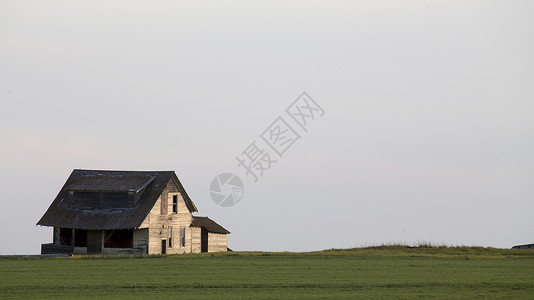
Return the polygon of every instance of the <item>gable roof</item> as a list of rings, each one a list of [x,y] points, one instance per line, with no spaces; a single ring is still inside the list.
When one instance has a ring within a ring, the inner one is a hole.
[[[193,216],[192,221],[190,227],[198,227],[205,228],[208,232],[225,234],[229,234],[230,232],[214,221],[206,217]]]
[[[71,174],[61,190],[46,212],[36,225],[96,230],[111,229],[131,229],[140,226],[166,187],[169,181],[173,180],[191,212],[196,212],[197,209],[173,171],[119,171],[83,170],[75,169]],[[137,198],[135,204],[125,208],[84,208],[73,204],[70,194],[77,192],[129,193]]]

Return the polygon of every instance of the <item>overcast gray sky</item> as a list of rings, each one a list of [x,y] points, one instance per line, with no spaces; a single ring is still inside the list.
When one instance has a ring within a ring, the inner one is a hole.
[[[38,1],[0,1],[0,203],[3,213],[0,219],[0,254],[39,254],[40,244],[53,241],[51,228],[35,226],[73,169],[175,170],[202,215],[207,215],[231,231],[228,247],[238,250],[303,251],[398,242],[510,247],[517,244],[534,242],[531,219],[534,205],[534,1]],[[304,91],[314,98],[325,112],[256,183],[237,166],[236,158]],[[208,190],[212,178],[225,171],[240,175],[245,185],[244,199],[235,207],[221,208],[211,201]]]

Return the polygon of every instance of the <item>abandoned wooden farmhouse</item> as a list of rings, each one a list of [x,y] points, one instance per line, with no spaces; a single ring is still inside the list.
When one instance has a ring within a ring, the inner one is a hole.
[[[209,218],[193,216],[197,209],[173,171],[114,171],[74,170],[55,199],[36,225],[53,227],[53,243],[43,244],[41,248],[41,254],[69,253],[74,254],[164,254],[211,252],[227,251],[227,236],[230,232]]]

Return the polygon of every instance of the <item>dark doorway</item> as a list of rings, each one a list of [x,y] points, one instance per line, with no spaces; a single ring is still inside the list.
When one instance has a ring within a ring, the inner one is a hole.
[[[60,232],[59,236],[60,240],[60,245],[72,246],[72,229],[68,228],[60,228]]]
[[[75,232],[75,239],[74,246],[77,247],[87,247],[87,232],[86,230],[76,229]]]
[[[87,231],[87,253],[90,254],[97,254],[102,253],[102,231],[98,231],[90,230],[91,231]]]
[[[201,228],[201,252],[208,252],[208,232],[205,228]]]
[[[162,243],[161,254],[166,254],[166,240],[162,240]]]

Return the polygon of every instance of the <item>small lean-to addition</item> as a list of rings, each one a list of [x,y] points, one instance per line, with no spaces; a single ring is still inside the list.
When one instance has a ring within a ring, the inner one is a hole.
[[[230,232],[209,218],[192,215],[198,210],[173,171],[120,171],[74,170],[55,199],[36,225],[53,227],[53,243],[42,244],[41,254],[171,254],[227,251],[227,236]]]

